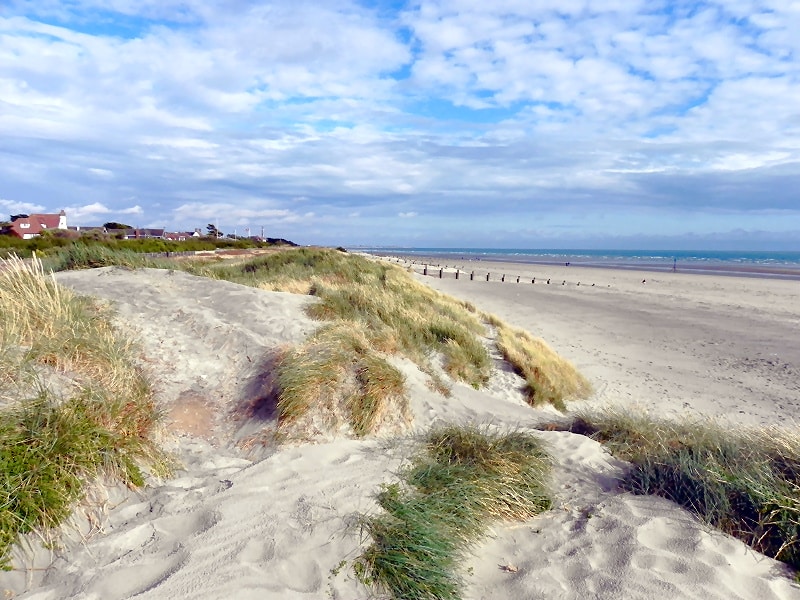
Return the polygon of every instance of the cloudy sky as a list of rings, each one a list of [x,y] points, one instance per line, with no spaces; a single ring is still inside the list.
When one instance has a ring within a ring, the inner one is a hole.
[[[503,247],[800,248],[800,3],[796,0],[406,0],[3,0],[0,4],[0,220],[13,213],[67,210],[70,225],[94,225],[108,221],[184,230],[216,223],[224,233],[261,233],[306,244]]]

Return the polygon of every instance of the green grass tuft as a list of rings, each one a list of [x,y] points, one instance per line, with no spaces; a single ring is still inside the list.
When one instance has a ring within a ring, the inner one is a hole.
[[[590,435],[605,444],[617,456],[634,464],[622,483],[625,488],[637,494],[654,494],[670,499],[698,515],[702,520],[743,541],[761,553],[800,569],[800,434],[773,427],[751,428],[742,427],[732,428],[707,421],[693,420],[671,421],[615,412],[581,415],[572,425],[573,430]]]
[[[401,483],[386,485],[376,498],[385,514],[361,517],[363,531],[372,539],[372,543],[352,565],[359,580],[394,599],[413,600],[455,600],[459,598],[463,583],[458,569],[468,550],[486,531],[491,521],[499,519],[525,519],[551,508],[551,502],[546,483],[551,462],[536,436],[522,432],[496,433],[484,428],[447,426],[431,431],[426,437],[423,449],[400,474]]]
[[[21,536],[34,532],[48,538],[69,516],[90,485],[103,478],[112,478],[133,487],[144,484],[143,468],[166,475],[168,460],[152,440],[160,417],[148,385],[132,360],[131,344],[111,326],[106,311],[86,299],[79,298],[46,276],[39,261],[26,262],[13,258],[0,262],[0,566],[8,567],[11,549]]]

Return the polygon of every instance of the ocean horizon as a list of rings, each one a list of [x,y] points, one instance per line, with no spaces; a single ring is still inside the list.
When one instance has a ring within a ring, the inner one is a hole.
[[[351,249],[376,255],[403,256],[415,259],[510,262],[547,265],[562,264],[579,267],[595,267],[667,272],[669,271],[789,279],[800,279],[800,251],[747,251],[725,250],[638,250],[515,248],[509,249],[489,248],[384,247],[373,246],[369,247],[355,247]]]

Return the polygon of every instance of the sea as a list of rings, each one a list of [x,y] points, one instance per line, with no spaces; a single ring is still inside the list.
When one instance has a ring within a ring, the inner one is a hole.
[[[639,250],[551,249],[446,248],[419,247],[355,247],[350,250],[383,256],[402,256],[410,259],[448,261],[487,261],[550,265],[561,265],[663,272],[673,272],[784,279],[800,281],[800,251],[733,251]]]

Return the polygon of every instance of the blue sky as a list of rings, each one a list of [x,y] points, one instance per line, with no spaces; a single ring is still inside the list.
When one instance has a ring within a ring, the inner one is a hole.
[[[786,0],[667,1],[651,0],[411,0],[407,2],[326,0],[5,0],[0,9],[0,218],[20,212],[67,211],[70,225],[95,225],[111,220],[183,231],[215,222],[224,233],[264,233],[305,244],[437,246],[800,249],[800,35],[800,4]]]

